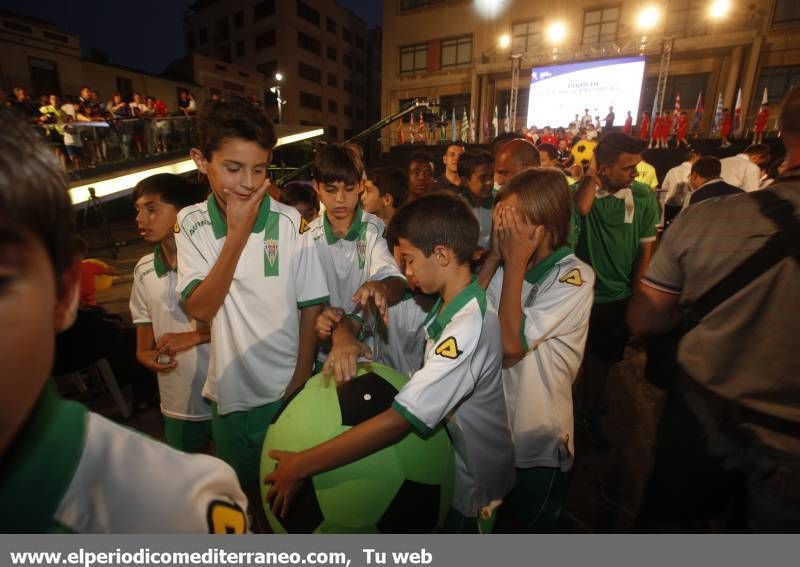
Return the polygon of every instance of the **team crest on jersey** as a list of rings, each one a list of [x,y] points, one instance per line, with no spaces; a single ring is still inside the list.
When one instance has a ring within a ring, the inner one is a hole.
[[[265,241],[265,250],[267,257],[270,266],[274,266],[276,260],[278,255],[278,241],[274,239],[269,239]]]
[[[363,261],[366,255],[366,240],[358,240],[357,243],[357,248],[358,254],[361,260]]]
[[[568,284],[574,286],[579,287],[583,285],[584,281],[581,276],[580,269],[574,268],[558,280],[559,282]]]
[[[463,353],[458,348],[455,337],[451,336],[440,343],[435,350],[435,354],[439,355],[445,358],[452,359],[458,358]]]
[[[173,229],[174,233],[180,233],[180,227],[179,223],[176,222]]]
[[[306,219],[301,217],[299,231],[300,234],[302,234],[309,230],[310,227],[308,221],[307,223]]]

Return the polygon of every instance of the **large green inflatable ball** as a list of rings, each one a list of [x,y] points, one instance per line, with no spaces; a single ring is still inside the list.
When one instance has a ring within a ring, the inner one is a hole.
[[[269,523],[275,533],[425,533],[441,531],[452,501],[454,478],[454,455],[450,440],[444,428],[440,426],[430,437],[422,438],[413,431],[396,443],[352,463],[308,478],[295,495],[286,518],[275,517],[264,499],[270,486],[262,484],[262,498]],[[373,363],[360,364],[356,378],[337,387],[334,380],[319,374],[313,377],[289,399],[270,426],[264,442],[260,471],[262,479],[274,470],[276,461],[268,457],[269,450],[274,449],[298,452],[320,444],[381,413],[390,407],[395,396],[409,379],[391,368]]]

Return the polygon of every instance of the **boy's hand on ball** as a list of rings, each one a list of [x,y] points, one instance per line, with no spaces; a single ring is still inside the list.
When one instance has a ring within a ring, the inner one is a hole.
[[[332,348],[323,366],[323,374],[330,377],[332,374],[338,384],[351,380],[357,374],[357,368],[358,358],[363,357],[371,360],[373,356],[371,349],[365,343],[353,339],[343,341]]]
[[[270,504],[273,514],[282,518],[286,517],[292,500],[305,478],[299,469],[300,459],[297,454],[290,451],[270,450],[267,455],[278,462],[274,470],[264,479],[264,483],[271,485],[265,500]]]
[[[326,341],[331,338],[334,328],[341,320],[345,314],[344,310],[340,308],[330,307],[325,307],[316,320],[315,327],[319,341]]]

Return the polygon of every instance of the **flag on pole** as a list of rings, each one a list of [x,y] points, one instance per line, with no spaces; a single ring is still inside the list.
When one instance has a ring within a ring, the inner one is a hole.
[[[473,106],[470,112],[470,126],[469,139],[469,143],[476,143],[476,134],[477,124],[475,120],[475,110]]]
[[[694,131],[700,130],[699,129],[702,118],[703,113],[702,100],[702,92],[700,92],[698,96],[693,119],[691,130]]]
[[[717,103],[713,122],[712,127],[712,132],[719,133],[721,128],[721,123],[723,110],[723,106],[722,93],[719,93],[718,99]]]
[[[451,123],[451,138],[452,142],[457,140],[456,114],[454,106],[452,110]]]
[[[761,103],[762,105],[770,103],[769,102],[767,88],[765,85]]]
[[[419,119],[418,140],[422,143],[426,143],[426,129],[423,116],[422,110],[419,115]]]
[[[499,125],[498,108],[495,104],[493,119],[492,120],[492,137],[496,137],[499,133]]]
[[[508,104],[507,103],[506,110],[506,117],[504,125],[504,132],[506,133],[510,132],[510,109]]]
[[[447,120],[446,113],[443,112],[442,116],[441,116],[439,132],[440,132],[440,143],[444,143],[446,139],[446,122]]]
[[[416,123],[414,115],[414,113],[411,113],[410,128],[410,138],[409,142],[413,144],[416,140],[417,135],[416,134]]]
[[[681,94],[677,93],[675,102],[674,113],[675,116],[679,115],[681,110],[680,95]]]
[[[399,144],[403,144],[404,142],[404,135],[403,120],[402,117],[399,121],[398,130],[398,136]]]
[[[737,93],[736,105],[735,106],[733,124],[731,132],[737,134],[741,125],[742,101],[742,92],[740,87]]]
[[[467,114],[466,108],[464,108],[463,115],[461,123],[461,141],[465,143],[468,141],[469,129],[469,122]]]

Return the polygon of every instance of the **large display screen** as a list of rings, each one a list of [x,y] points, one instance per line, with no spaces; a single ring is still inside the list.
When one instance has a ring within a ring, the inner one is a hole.
[[[587,107],[593,118],[600,115],[601,124],[608,113],[609,107],[613,106],[615,115],[614,126],[623,126],[629,110],[636,123],[645,65],[645,57],[629,57],[535,68],[532,69],[528,107],[527,126],[536,126],[540,129],[545,126],[565,127],[575,119],[575,115],[583,116]]]

